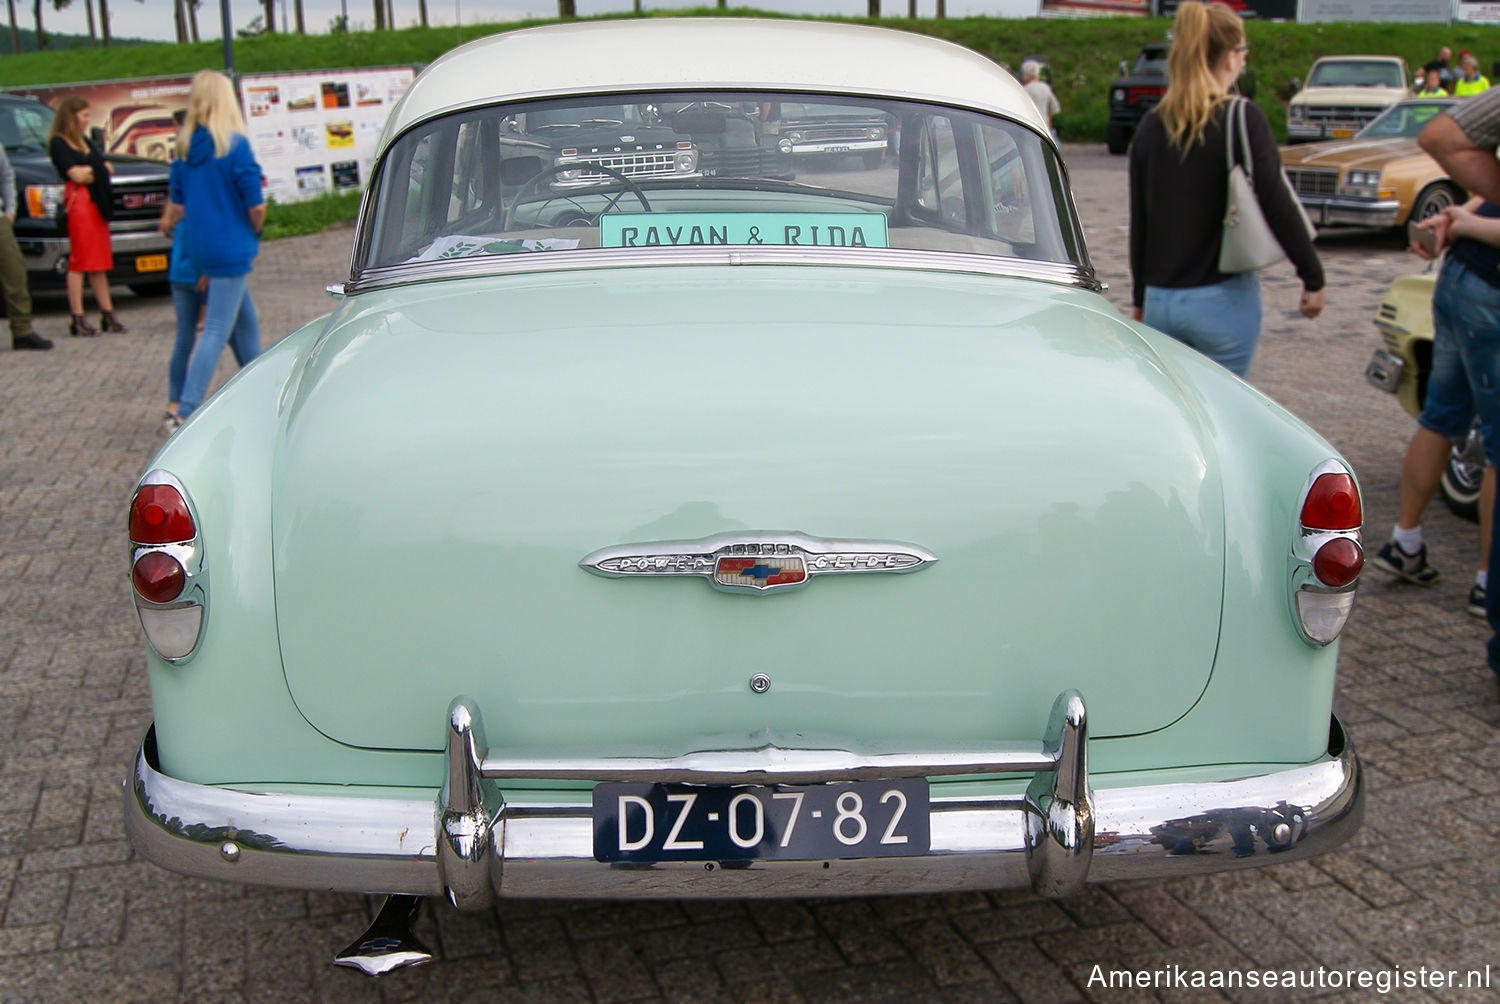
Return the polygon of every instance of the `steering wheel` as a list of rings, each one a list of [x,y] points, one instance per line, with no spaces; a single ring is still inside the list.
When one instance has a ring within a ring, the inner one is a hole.
[[[651,213],[652,209],[648,199],[640,187],[620,171],[600,164],[580,161],[555,164],[540,171],[524,183],[511,198],[502,219],[502,230],[509,231],[513,225],[517,211],[523,200],[543,183],[564,172],[581,168],[606,174],[620,182],[625,189],[614,196],[602,210],[595,214],[595,219],[613,210],[621,199],[628,193],[639,202],[644,212]],[[584,192],[575,190],[562,197],[570,198]]]

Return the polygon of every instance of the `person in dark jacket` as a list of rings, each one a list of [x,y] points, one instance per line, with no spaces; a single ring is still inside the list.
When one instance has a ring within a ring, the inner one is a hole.
[[[44,350],[52,348],[52,342],[36,333],[32,328],[31,307],[26,265],[15,236],[13,226],[18,206],[14,170],[5,152],[4,147],[0,145],[0,284],[12,335],[12,348],[19,350]]]
[[[1244,378],[1259,340],[1261,316],[1260,285],[1254,271],[1228,275],[1217,270],[1228,194],[1225,127],[1231,87],[1243,71],[1249,49],[1240,18],[1225,5],[1187,0],[1178,6],[1168,64],[1169,87],[1159,105],[1143,117],[1130,150],[1130,261],[1133,280],[1133,317],[1193,347]],[[1249,169],[1261,211],[1304,284],[1298,309],[1312,319],[1324,308],[1324,274],[1298,204],[1283,176],[1277,143],[1265,116],[1253,103],[1244,102],[1250,150],[1236,153]]]
[[[185,216],[189,223],[184,249],[193,269],[207,277],[206,306],[203,329],[191,351],[176,414],[183,421],[204,401],[225,343],[237,328],[236,343],[242,364],[250,362],[246,354],[259,352],[259,330],[247,284],[265,218],[262,172],[251,151],[239,105],[228,77],[210,70],[197,73],[190,88],[187,115],[177,139],[177,159],[171,172],[169,206],[160,223],[166,234]]]
[[[53,165],[65,181],[64,202],[70,246],[66,287],[71,320],[69,333],[75,336],[96,336],[102,331],[124,333],[128,330],[115,318],[107,274],[114,267],[108,222],[113,209],[109,175],[112,170],[101,149],[86,139],[90,115],[88,103],[78,95],[62,98],[55,111],[49,137],[48,153]],[[101,312],[100,329],[92,328],[84,314],[82,290],[86,274]]]

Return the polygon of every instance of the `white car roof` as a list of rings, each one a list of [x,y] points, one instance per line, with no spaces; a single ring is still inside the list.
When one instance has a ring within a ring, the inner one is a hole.
[[[583,93],[706,88],[792,90],[919,99],[998,113],[1026,122],[1046,135],[1045,123],[1020,85],[995,63],[963,46],[907,32],[857,25],[792,20],[702,17],[604,20],[564,24],[504,32],[454,48],[423,69],[394,108],[381,139],[380,150],[412,124],[449,111],[507,100]]]

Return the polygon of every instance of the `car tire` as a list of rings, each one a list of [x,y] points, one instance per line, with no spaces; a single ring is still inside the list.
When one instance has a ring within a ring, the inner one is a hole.
[[[1461,446],[1455,446],[1441,477],[1439,489],[1444,502],[1455,515],[1473,522],[1478,522],[1480,487],[1486,464],[1482,443],[1477,428],[1472,430],[1467,441]]]
[[[1132,129],[1128,126],[1111,123],[1107,125],[1106,138],[1109,153],[1113,155],[1121,155],[1127,151],[1132,135]]]
[[[1447,207],[1460,204],[1464,201],[1462,193],[1458,187],[1447,181],[1439,181],[1429,185],[1422,190],[1414,201],[1411,212],[1402,231],[1408,245],[1414,240],[1415,224],[1441,212]]]
[[[169,281],[153,281],[127,284],[133,294],[139,297],[161,297],[169,294],[171,290]]]

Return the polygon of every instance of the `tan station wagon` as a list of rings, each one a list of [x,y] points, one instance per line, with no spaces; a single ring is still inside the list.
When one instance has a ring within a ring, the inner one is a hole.
[[[1439,165],[1418,146],[1417,135],[1427,122],[1455,102],[1451,99],[1407,99],[1392,106],[1349,139],[1286,147],[1281,149],[1282,165],[1309,218],[1319,226],[1345,225],[1384,228],[1407,227],[1464,200],[1464,194]]]

